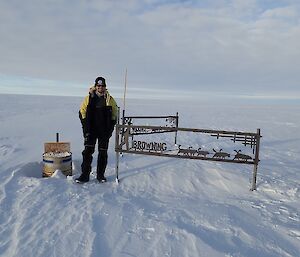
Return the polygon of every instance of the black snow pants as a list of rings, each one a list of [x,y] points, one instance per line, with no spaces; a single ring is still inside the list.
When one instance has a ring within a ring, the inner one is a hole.
[[[89,176],[91,172],[91,166],[93,158],[93,154],[95,151],[95,147],[97,140],[98,142],[98,149],[97,170],[97,179],[102,179],[104,176],[105,171],[107,164],[108,155],[107,153],[109,141],[109,138],[105,138],[90,136],[89,136],[85,138],[84,147],[85,147],[82,153],[83,159],[83,161],[81,167],[82,171],[82,175],[89,177]]]

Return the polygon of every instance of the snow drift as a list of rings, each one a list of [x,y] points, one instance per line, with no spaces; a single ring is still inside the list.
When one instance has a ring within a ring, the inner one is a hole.
[[[260,161],[258,172],[258,190],[253,192],[249,191],[252,166],[231,164],[130,155],[124,154],[120,161],[120,185],[114,183],[114,138],[110,139],[109,160],[107,171],[108,183],[102,184],[96,183],[95,175],[91,173],[91,181],[83,185],[74,184],[74,178],[80,174],[81,153],[83,142],[80,123],[78,117],[78,109],[82,98],[66,97],[0,95],[0,256],[124,256],[179,256],[252,256],[270,257],[283,256],[299,256],[300,244],[299,164],[300,160],[300,106],[283,104],[224,103],[216,104],[191,102],[129,101],[127,112],[133,115],[167,115],[179,112],[180,126],[203,128],[254,131],[261,127],[263,138],[261,142]],[[42,163],[43,143],[54,140],[56,132],[60,132],[62,140],[70,142],[73,156],[73,177],[67,178],[57,171],[52,178],[42,178]],[[193,136],[185,138],[193,144]]]

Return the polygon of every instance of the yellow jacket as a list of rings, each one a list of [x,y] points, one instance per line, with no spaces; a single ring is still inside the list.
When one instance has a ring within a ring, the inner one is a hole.
[[[111,96],[107,90],[106,91],[106,105],[112,107],[112,120],[116,121],[118,113],[118,107],[116,102],[112,96]],[[87,107],[88,107],[90,96],[86,96],[83,101],[80,107],[80,111],[79,111],[81,115],[81,118],[84,119],[86,118]]]

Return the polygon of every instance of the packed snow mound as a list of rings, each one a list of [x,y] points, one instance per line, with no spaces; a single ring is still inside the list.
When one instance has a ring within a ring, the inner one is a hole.
[[[51,177],[53,178],[64,179],[67,177],[62,173],[62,171],[58,169],[56,170],[55,171]]]

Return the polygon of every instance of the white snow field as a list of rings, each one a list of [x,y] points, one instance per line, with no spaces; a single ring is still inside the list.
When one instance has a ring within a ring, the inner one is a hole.
[[[258,257],[300,256],[300,109],[300,103],[275,103],[248,101],[230,101],[222,103],[206,100],[192,101],[128,100],[127,115],[174,115],[178,110],[180,127],[234,130],[254,132],[260,127],[262,136],[257,182],[257,191],[250,192],[253,165],[247,165],[124,154],[120,159],[120,184],[115,184],[115,164],[114,137],[110,140],[109,161],[106,174],[108,183],[98,184],[93,173],[89,183],[81,185],[74,183],[74,178],[80,174],[81,155],[83,141],[78,112],[82,97],[0,95],[0,255],[17,257],[38,256],[44,257],[91,256],[157,257],[170,256],[175,257],[201,256],[212,257],[216,256],[237,257],[245,256]],[[52,178],[42,178],[42,158],[44,142],[55,141],[55,132],[60,132],[62,141],[70,142],[74,166],[73,177],[66,178],[58,171]],[[188,145],[199,144],[194,134],[185,134],[180,139]],[[93,166],[95,171],[97,154],[95,152]],[[158,139],[163,141],[167,134],[161,134]]]

